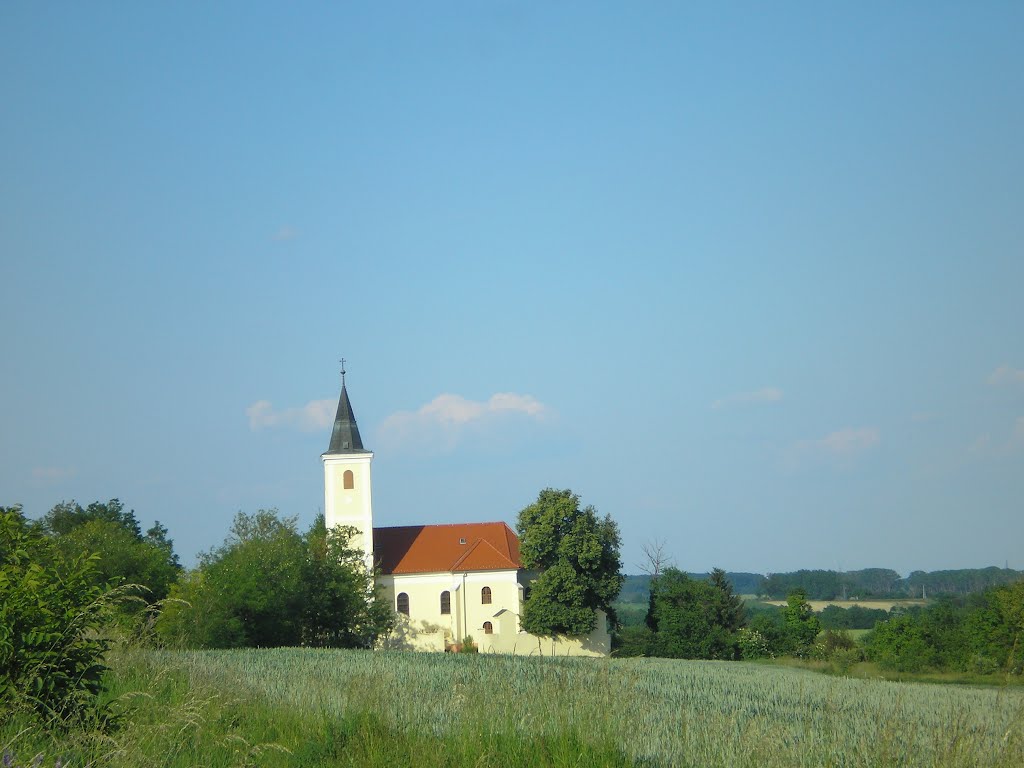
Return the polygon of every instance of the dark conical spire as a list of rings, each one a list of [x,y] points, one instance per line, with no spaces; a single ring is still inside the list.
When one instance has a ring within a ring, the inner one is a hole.
[[[344,378],[345,372],[343,367],[342,372],[342,389],[333,429],[329,448],[327,454],[358,452],[365,452],[361,439],[356,421],[349,399]]]

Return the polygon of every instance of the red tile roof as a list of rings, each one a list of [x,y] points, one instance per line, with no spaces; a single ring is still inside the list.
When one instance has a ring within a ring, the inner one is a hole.
[[[374,554],[383,574],[398,574],[515,569],[519,568],[519,542],[517,536],[504,522],[373,528]]]

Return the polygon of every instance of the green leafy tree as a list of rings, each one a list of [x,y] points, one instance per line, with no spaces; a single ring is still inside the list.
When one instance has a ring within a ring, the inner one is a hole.
[[[1021,641],[1024,630],[1024,581],[1014,584],[992,588],[968,598],[943,598],[927,608],[894,613],[887,621],[879,622],[865,642],[869,658],[885,668],[908,672],[917,672],[928,669],[967,671],[979,673],[1007,672],[1020,675],[1024,669],[1021,657]]]
[[[200,647],[269,647],[301,644],[302,636],[302,619],[304,596],[303,575],[306,547],[296,527],[296,517],[280,518],[276,510],[261,510],[252,515],[237,513],[230,534],[222,546],[200,556],[200,567],[170,593],[174,603],[166,607],[157,624],[158,632],[171,643]]]
[[[790,652],[790,643],[787,633],[784,611],[781,607],[762,604],[754,604],[747,606],[748,612],[747,629],[757,633],[758,638],[756,646],[763,643],[765,654],[772,657],[784,655]],[[755,656],[744,655],[741,646],[741,655],[746,658]]]
[[[787,596],[787,606],[784,610],[784,617],[787,637],[789,642],[789,652],[799,656],[806,654],[815,641],[821,629],[821,624],[807,600],[805,592],[801,589],[796,589]]]
[[[864,640],[867,657],[884,668],[904,672],[919,672],[935,665],[935,653],[928,641],[918,617],[911,614],[904,614],[879,623],[876,627]]]
[[[112,523],[126,529],[137,538],[142,538],[141,529],[132,509],[125,512],[123,503],[115,498],[105,502],[94,501],[84,508],[73,500],[69,502],[63,501],[53,507],[41,520],[44,529],[53,536],[63,536],[91,521],[102,521]]]
[[[736,632],[745,625],[745,610],[742,599],[736,594],[725,571],[719,568],[714,568],[710,574],[708,581],[717,591],[715,604],[716,618],[716,623],[731,632]]]
[[[276,510],[261,510],[253,515],[237,514],[224,545],[202,556],[198,568],[184,576],[171,592],[171,598],[157,622],[157,632],[169,645],[212,648],[305,645],[337,647],[367,647],[391,627],[392,613],[387,602],[376,600],[372,573],[368,573],[361,554],[351,546],[351,529],[326,531],[321,517],[305,535],[299,534],[295,517],[280,517]]]
[[[622,588],[620,537],[617,525],[608,515],[601,519],[592,505],[581,509],[579,497],[568,490],[554,490],[549,488],[540,492],[537,501],[519,512],[517,525],[522,566],[526,569],[538,572],[524,605],[521,623],[525,630],[537,636],[586,635],[596,627],[596,610],[603,610],[614,624],[614,612],[611,604]]]
[[[94,575],[97,583],[114,585],[129,584],[141,586],[144,600],[152,604],[165,598],[180,572],[180,565],[171,540],[167,536],[167,529],[158,522],[144,535],[132,509],[127,511],[117,498],[104,502],[94,502],[83,508],[75,502],[62,502],[49,511],[40,521],[41,528],[53,537],[59,549],[68,557],[88,553],[98,554]],[[129,611],[140,603],[125,601],[121,606]]]
[[[378,637],[391,630],[395,618],[389,602],[379,598],[373,573],[368,572],[362,551],[353,546],[358,531],[352,527],[336,527],[328,531],[322,513],[306,534],[307,555],[303,577],[305,594],[303,635],[304,644],[321,647],[368,648],[374,645]]]
[[[710,581],[696,580],[674,567],[670,567],[652,581],[650,609],[646,623],[652,632],[651,651],[653,655],[672,658],[707,659],[733,659],[738,657],[739,651],[737,632],[742,622],[742,606],[736,606],[727,580],[719,579],[721,587]]]
[[[9,714],[26,705],[51,726],[67,725],[95,706],[105,668],[102,660],[108,644],[100,636],[110,599],[108,590],[96,583],[94,571],[95,558],[84,554],[68,557],[22,515],[20,506],[0,509],[0,679],[0,712]]]

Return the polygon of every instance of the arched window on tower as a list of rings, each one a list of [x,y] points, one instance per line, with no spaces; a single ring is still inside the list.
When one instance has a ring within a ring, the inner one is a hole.
[[[493,626],[491,622],[487,621],[488,622],[484,622],[483,627],[484,633],[488,635],[493,634]]]
[[[346,490],[350,490],[354,489],[354,475],[352,470],[345,470],[343,477],[343,488]]]
[[[409,603],[409,598],[408,594],[403,592],[398,594],[396,600],[396,608],[399,613],[409,616],[410,612]]]
[[[449,615],[451,611],[450,591],[445,590],[440,594],[440,613],[443,615]]]
[[[492,604],[492,595],[490,586],[484,586],[481,591],[481,604]]]

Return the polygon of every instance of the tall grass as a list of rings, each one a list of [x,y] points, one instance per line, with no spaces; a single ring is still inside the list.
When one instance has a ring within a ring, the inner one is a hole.
[[[166,656],[164,663],[182,662],[198,666],[222,684],[256,690],[291,710],[335,718],[353,712],[372,713],[394,728],[446,738],[467,732],[554,739],[565,733],[581,734],[594,745],[618,744],[630,758],[666,765],[874,765],[894,763],[913,765],[1024,765],[1024,698],[1019,691],[968,689],[822,677],[809,672],[745,664],[644,659],[633,660],[545,659],[511,657],[308,651],[296,650],[211,652]]]
[[[93,759],[115,765],[184,765],[549,766],[930,766],[1024,766],[1024,690],[923,685],[828,677],[804,670],[740,663],[694,662],[649,659],[603,660],[282,649],[278,650],[195,652],[136,651],[112,659],[111,679],[126,726],[79,753],[79,764]]]
[[[259,688],[245,684],[200,656],[156,653],[136,650],[113,655],[106,697],[95,708],[116,713],[114,728],[88,727],[88,715],[78,729],[48,729],[20,713],[0,713],[0,752],[7,767],[145,766],[235,768],[254,766],[354,766],[361,768],[462,768],[513,768],[587,766],[627,767],[633,764],[615,744],[601,744],[567,728],[534,738],[489,724],[474,728],[471,723],[445,734],[422,732],[395,724],[370,708],[349,707],[346,711],[293,705]],[[370,654],[351,654],[350,661]]]

